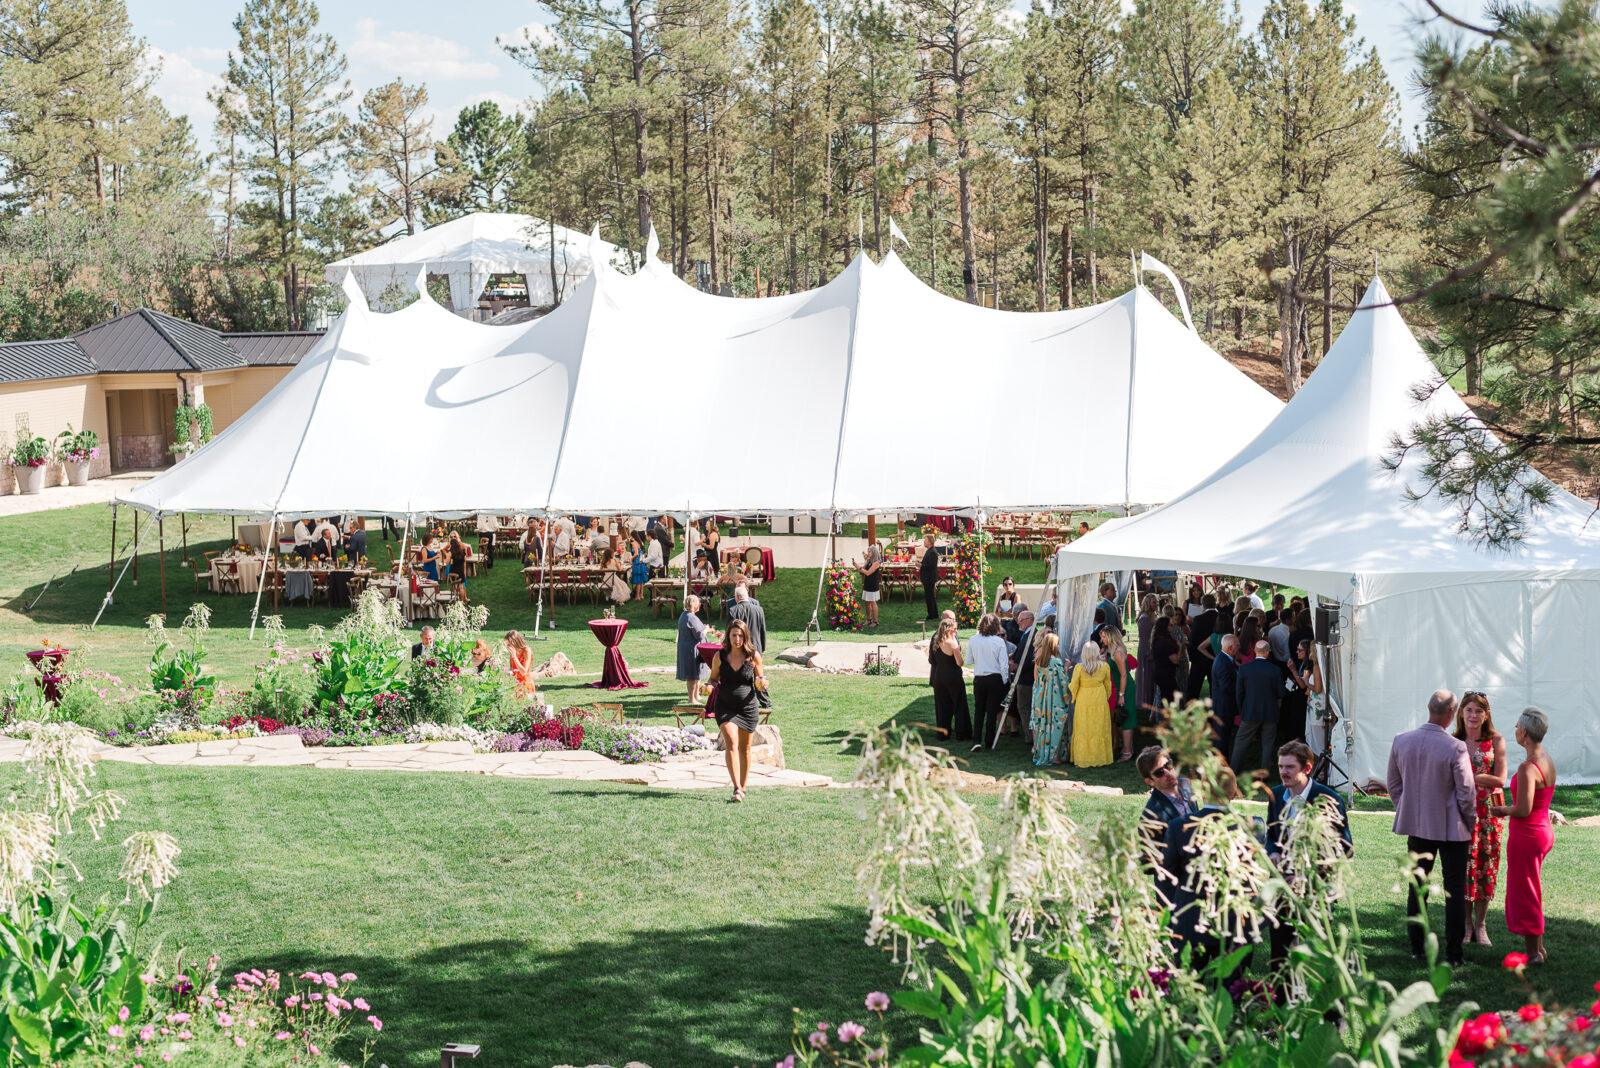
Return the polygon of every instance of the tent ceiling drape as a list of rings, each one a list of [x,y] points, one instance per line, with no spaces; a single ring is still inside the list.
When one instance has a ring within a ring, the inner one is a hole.
[[[572,298],[541,319],[508,327],[471,323],[424,299],[388,316],[369,311],[358,295],[328,335],[277,388],[206,447],[120,500],[153,512],[456,514],[545,510],[590,513],[842,513],[1149,505],[1171,498],[1253,437],[1283,406],[1201,342],[1142,288],[1095,307],[1036,315],[967,306],[926,288],[892,255],[877,265],[863,256],[818,290],[762,299],[734,299],[699,293],[653,259],[635,275],[622,275],[600,261]],[[1195,413],[1228,413],[1195,434]]]

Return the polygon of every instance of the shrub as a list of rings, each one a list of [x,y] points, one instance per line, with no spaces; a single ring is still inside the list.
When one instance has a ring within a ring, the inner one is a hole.
[[[634,763],[659,760],[668,756],[711,749],[714,745],[709,738],[677,727],[608,724],[597,720],[592,725],[582,747],[623,763]]]
[[[387,601],[376,589],[363,591],[353,612],[338,625],[325,645],[313,653],[314,677],[312,701],[319,713],[336,729],[371,729],[369,722],[378,695],[404,690],[404,662],[400,654],[404,642],[398,602]]]
[[[561,748],[571,750],[582,749],[585,735],[585,725],[580,722],[564,723],[558,719],[540,719],[532,724],[527,732],[531,739],[557,742]]]
[[[180,629],[180,639],[170,639],[162,615],[151,615],[147,621],[148,641],[156,646],[149,667],[152,689],[163,698],[166,708],[182,717],[191,725],[197,721],[204,708],[208,691],[215,685],[215,678],[204,673],[205,650],[202,637],[209,628],[210,609],[202,603],[192,606]]]
[[[281,617],[272,615],[264,621],[271,652],[267,661],[256,666],[251,686],[242,696],[242,714],[251,717],[265,717],[283,723],[296,723],[303,717],[313,701],[314,683],[310,658],[298,650],[286,645]]]
[[[887,653],[880,654],[876,651],[866,653],[863,663],[862,674],[876,676],[899,676],[901,660]]]

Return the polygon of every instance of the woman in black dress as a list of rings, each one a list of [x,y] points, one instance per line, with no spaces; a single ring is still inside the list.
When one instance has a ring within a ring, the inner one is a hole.
[[[930,683],[934,693],[936,729],[941,740],[950,740],[953,734],[955,741],[966,742],[972,740],[972,725],[963,670],[963,655],[956,633],[956,619],[944,616],[934,639],[929,644]]]
[[[747,623],[735,618],[726,629],[723,646],[711,665],[710,682],[716,688],[715,717],[721,733],[728,768],[734,788],[732,801],[743,802],[749,772],[751,739],[758,725],[758,707],[756,691],[766,689],[760,653],[755,649]]]
[[[1155,679],[1156,691],[1155,697],[1160,707],[1173,700],[1177,688],[1177,665],[1182,650],[1171,634],[1171,617],[1164,614],[1157,618],[1153,631],[1151,649],[1151,662]]]

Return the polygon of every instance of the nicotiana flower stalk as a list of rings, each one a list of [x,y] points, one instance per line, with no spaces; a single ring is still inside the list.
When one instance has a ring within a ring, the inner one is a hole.
[[[130,835],[123,843],[126,853],[119,877],[127,886],[125,900],[129,900],[136,890],[144,900],[153,900],[152,891],[158,891],[172,881],[176,874],[175,859],[181,852],[173,836],[163,831],[141,831]]]
[[[999,806],[1000,825],[995,853],[1003,871],[1009,895],[1007,909],[1014,931],[1021,937],[1034,937],[1042,925],[1059,925],[1078,930],[1093,917],[1100,897],[1098,875],[1083,850],[1084,832],[1069,816],[1060,790],[1041,778],[1008,779]]]
[[[47,816],[42,812],[12,809],[0,811],[0,910],[10,910],[47,874],[57,857],[53,830]]]
[[[71,723],[45,723],[30,732],[22,757],[33,782],[42,808],[57,833],[73,833],[72,818],[81,810],[86,813],[85,821],[97,840],[101,828],[118,817],[123,800],[112,792],[93,792],[86,781],[95,775],[91,747],[92,737],[86,729]]]

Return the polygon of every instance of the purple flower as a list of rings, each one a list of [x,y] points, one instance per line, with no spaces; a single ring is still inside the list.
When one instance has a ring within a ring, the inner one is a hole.
[[[825,1031],[821,1030],[815,1030],[808,1037],[808,1042],[813,1048],[818,1050],[825,1049],[828,1045],[828,1037]]]
[[[884,1012],[890,1007],[890,1000],[888,995],[882,992],[875,991],[868,994],[865,1000],[865,1007],[874,1012]]]
[[[866,1032],[864,1027],[851,1021],[846,1021],[839,1026],[837,1033],[840,1041],[846,1043],[853,1042]]]
[[[774,1068],[795,1068],[795,1058],[793,1054],[790,1054],[781,1061],[775,1063]]]

